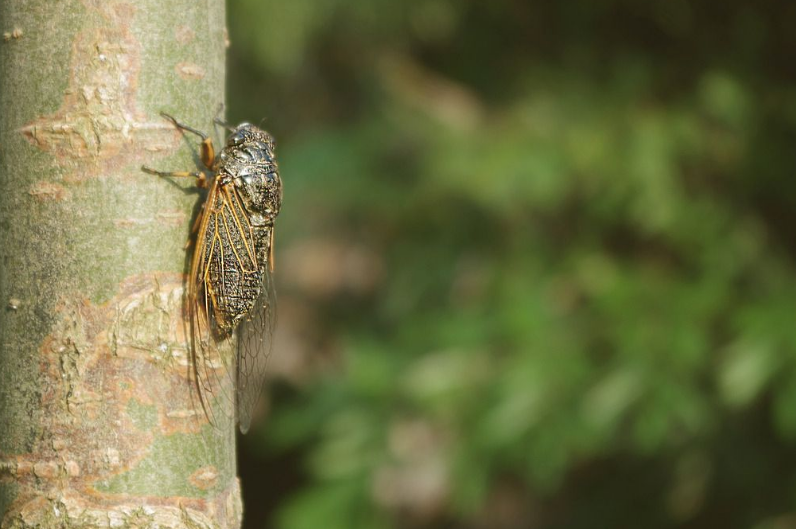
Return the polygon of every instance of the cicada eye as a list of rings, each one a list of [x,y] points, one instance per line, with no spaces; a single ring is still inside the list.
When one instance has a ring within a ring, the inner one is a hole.
[[[242,144],[245,140],[245,136],[242,131],[238,131],[233,134],[229,137],[228,143],[231,145],[235,145],[236,146]]]

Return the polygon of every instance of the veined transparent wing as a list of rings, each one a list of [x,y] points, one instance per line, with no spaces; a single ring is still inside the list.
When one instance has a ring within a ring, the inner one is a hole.
[[[237,418],[241,432],[246,433],[249,429],[255,409],[260,397],[267,363],[271,353],[276,322],[276,299],[273,276],[268,262],[263,268],[264,275],[260,293],[252,309],[244,317],[238,327],[236,392],[237,396]],[[271,232],[266,239],[272,241]]]
[[[243,209],[240,198],[232,187],[213,180],[200,222],[189,278],[188,299],[191,326],[190,343],[193,371],[201,407],[211,424],[220,425],[222,417],[230,419],[235,416],[239,363],[229,341],[239,321],[253,318],[252,312],[260,295],[264,266],[258,266],[258,254],[262,254],[261,260],[265,261],[265,249],[257,253],[254,231]]]

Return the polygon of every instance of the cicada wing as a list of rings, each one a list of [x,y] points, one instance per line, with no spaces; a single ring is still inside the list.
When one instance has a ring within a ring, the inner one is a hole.
[[[232,417],[235,397],[234,389],[230,375],[234,372],[234,356],[225,340],[214,309],[216,293],[213,285],[219,280],[212,275],[215,271],[224,269],[224,234],[221,225],[219,202],[224,202],[220,187],[215,180],[210,189],[197,235],[188,284],[188,313],[190,324],[189,346],[192,372],[200,405],[209,422],[214,425],[219,425],[222,418]]]
[[[260,292],[251,310],[242,320],[238,328],[236,385],[237,389],[237,418],[241,432],[245,433],[249,430],[254,412],[260,397],[267,363],[271,353],[276,322],[276,295],[274,286],[273,275],[267,263],[263,268],[263,280]]]

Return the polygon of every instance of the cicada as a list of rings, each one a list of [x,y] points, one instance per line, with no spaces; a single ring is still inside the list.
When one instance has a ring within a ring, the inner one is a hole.
[[[246,433],[250,427],[253,411],[259,397],[266,362],[270,352],[275,322],[274,257],[274,223],[282,204],[282,185],[275,156],[275,144],[271,135],[248,122],[233,128],[216,119],[216,123],[225,127],[230,133],[223,149],[216,155],[212,140],[207,134],[181,123],[167,114],[161,114],[180,130],[197,135],[201,139],[200,156],[206,170],[169,172],[142,167],[145,172],[163,177],[194,177],[198,187],[207,189],[207,197],[194,226],[193,252],[187,281],[186,300],[189,323],[189,350],[200,403],[210,421],[214,422],[214,402],[223,394],[225,385],[219,374],[226,373],[232,380],[237,421],[242,432]],[[216,345],[236,334],[238,339],[234,358],[224,358]]]

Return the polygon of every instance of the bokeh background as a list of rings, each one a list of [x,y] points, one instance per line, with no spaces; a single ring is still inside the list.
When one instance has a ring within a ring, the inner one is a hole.
[[[786,529],[796,527],[796,6],[787,1],[569,0],[562,2],[478,0],[229,0],[229,119],[259,122],[277,137],[286,196],[277,231],[278,332],[264,407],[256,430],[241,439],[241,469],[246,507],[245,529],[534,528],[714,528]]]

